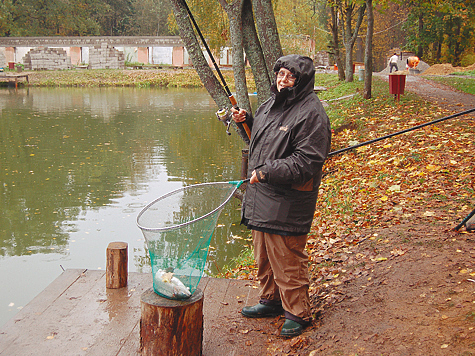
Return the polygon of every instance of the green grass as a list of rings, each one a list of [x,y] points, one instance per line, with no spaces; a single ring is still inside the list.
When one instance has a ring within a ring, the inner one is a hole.
[[[363,87],[363,82],[356,80],[352,82],[338,81],[338,74],[316,74],[315,79],[315,86],[322,86],[328,89],[326,91],[321,91],[318,95],[321,100],[330,100],[340,98],[344,96],[356,93],[358,91],[362,91]]]
[[[430,110],[426,106],[427,103],[415,94],[407,91],[401,96],[399,102],[395,101],[393,95],[389,94],[389,83],[378,77],[373,76],[372,81],[372,86],[371,99],[363,99],[362,95],[364,86],[364,83],[356,80],[350,83],[340,82],[336,74],[326,74],[328,86],[328,90],[317,94],[321,100],[328,100],[330,106],[325,109],[332,124],[332,128],[336,129],[341,126],[350,124],[354,130],[360,128],[364,125],[362,118],[369,117],[386,116],[388,112],[392,112],[397,111],[399,107],[404,106],[404,115],[409,115],[414,114],[419,115]],[[356,94],[353,97],[339,100],[334,100],[350,94]],[[320,85],[319,79],[320,74],[315,84]]]
[[[331,106],[325,109],[332,123],[332,127],[335,128],[339,127],[345,123],[344,116],[345,118],[345,108],[352,106],[355,100],[355,97],[338,100],[339,99],[362,91],[364,83],[356,80],[351,82],[338,81],[338,74],[316,74],[315,81],[315,85],[324,87],[328,90],[317,93],[321,101],[328,101]]]
[[[430,76],[430,80],[436,81],[454,88],[465,93],[475,95],[475,78],[447,77]],[[470,71],[466,72],[457,72],[452,74],[459,76],[460,75],[470,75],[475,76],[475,71]]]
[[[469,70],[471,71],[466,71],[453,73],[453,75],[460,75],[475,76],[475,70]]]
[[[253,246],[242,251],[240,255],[236,257],[231,260],[230,264],[223,266],[221,270],[215,277],[220,278],[237,278],[239,275],[248,274],[255,268],[254,251]]]

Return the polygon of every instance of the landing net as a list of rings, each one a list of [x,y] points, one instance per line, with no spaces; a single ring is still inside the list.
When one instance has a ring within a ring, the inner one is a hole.
[[[146,241],[150,256],[152,270],[154,291],[161,296],[172,299],[187,299],[194,293],[202,276],[207,258],[211,239],[219,214],[243,181],[230,181],[198,184],[181,188],[160,197],[149,204],[140,212],[137,218],[137,225],[141,229]]]

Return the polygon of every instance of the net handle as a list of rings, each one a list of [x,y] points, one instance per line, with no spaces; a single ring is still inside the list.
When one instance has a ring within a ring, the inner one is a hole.
[[[177,189],[158,198],[153,201],[143,208],[141,212],[137,215],[136,223],[139,228],[144,231],[155,231],[155,232],[168,230],[185,226],[194,223],[207,217],[222,209],[229,201],[239,187],[244,183],[250,181],[250,178],[245,180],[236,181],[220,182],[213,182],[197,184]],[[225,183],[235,185],[234,189],[225,200],[224,202],[210,212],[200,217],[190,221],[181,224],[160,228],[148,228],[140,225],[139,221],[140,217],[144,214],[147,209],[158,201],[164,199],[169,196],[180,190],[188,189],[199,186],[217,184],[221,184]]]
[[[246,183],[250,181],[250,178],[246,178],[248,179],[237,181],[230,181],[226,183],[237,185],[237,189],[238,188],[244,183]]]

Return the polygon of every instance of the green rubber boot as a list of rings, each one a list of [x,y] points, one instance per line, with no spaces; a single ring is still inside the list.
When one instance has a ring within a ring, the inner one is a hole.
[[[280,315],[282,315],[284,311],[281,305],[268,305],[260,303],[255,305],[243,307],[241,314],[246,317],[251,318],[257,318],[274,317]]]
[[[280,336],[287,338],[291,338],[299,335],[302,334],[304,327],[303,325],[295,321],[288,319],[286,319],[282,327],[281,331]]]

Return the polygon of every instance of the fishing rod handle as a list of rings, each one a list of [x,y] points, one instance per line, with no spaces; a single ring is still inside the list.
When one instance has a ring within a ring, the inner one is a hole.
[[[240,122],[236,124],[239,126],[243,126],[242,127],[246,133],[247,136],[250,141],[251,135],[251,131],[248,125],[244,122]],[[234,109],[238,111],[240,110],[239,106],[237,105],[237,101],[234,97],[233,94],[230,94],[229,97],[231,103]]]
[[[237,104],[237,101],[231,92],[229,95],[229,99],[231,103],[232,107],[239,111],[239,108]]]

